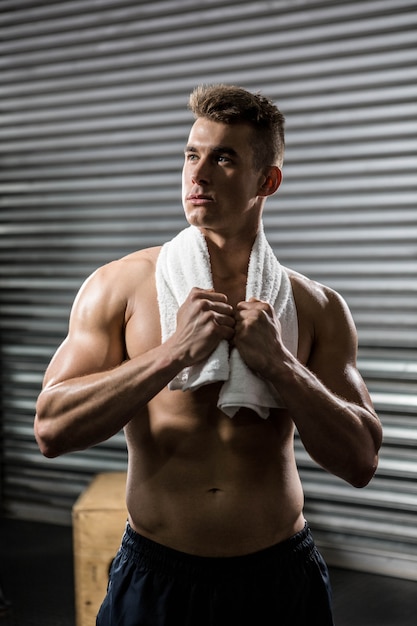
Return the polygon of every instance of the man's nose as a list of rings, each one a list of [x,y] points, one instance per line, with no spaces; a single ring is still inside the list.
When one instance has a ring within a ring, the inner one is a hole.
[[[201,184],[208,183],[210,179],[209,165],[206,160],[201,159],[197,164],[195,164],[192,170],[192,182],[195,184]]]

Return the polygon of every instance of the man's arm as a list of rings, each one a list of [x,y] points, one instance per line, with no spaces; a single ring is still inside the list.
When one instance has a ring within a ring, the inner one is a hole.
[[[378,452],[382,439],[382,430],[366,387],[357,369],[356,362],[357,341],[355,328],[349,311],[343,300],[332,290],[311,283],[308,287],[298,284],[296,290],[300,327],[304,322],[311,327],[311,339],[308,351],[309,355],[305,366],[289,352],[282,343],[279,323],[269,305],[258,302],[240,303],[235,342],[246,363],[276,387],[296,426],[303,444],[310,455],[319,465],[357,487],[365,486],[373,476],[378,462]]]
[[[206,357],[222,339],[232,337],[234,323],[233,312],[223,295],[194,290],[179,311],[176,333],[167,341],[159,346],[159,329],[149,348],[149,340],[143,341],[146,348],[130,359],[126,358],[125,337],[125,319],[131,280],[142,286],[142,299],[154,298],[153,284],[147,287],[153,279],[150,265],[134,263],[133,272],[127,263],[115,262],[98,270],[83,286],[75,301],[71,314],[68,336],[55,354],[45,374],[44,384],[37,403],[35,421],[35,435],[42,453],[49,458],[68,452],[83,449],[104,441],[119,431],[157,395],[181,369]],[[154,318],[155,302],[148,317]]]
[[[143,387],[140,394],[139,380],[146,377],[154,381],[154,387],[147,385],[148,394],[156,393],[169,378],[169,369],[174,365],[151,351],[140,359],[125,361],[124,329],[127,300],[124,282],[128,264],[114,263],[99,269],[85,283],[77,296],[71,312],[68,336],[56,352],[46,372],[42,390],[37,401],[35,421],[35,434],[42,453],[50,458],[64,453],[89,447],[107,439],[119,431],[146,402],[148,398]],[[152,375],[159,372],[159,377]]]

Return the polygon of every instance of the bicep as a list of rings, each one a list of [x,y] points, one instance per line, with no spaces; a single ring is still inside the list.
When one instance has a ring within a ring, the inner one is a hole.
[[[76,298],[71,312],[68,335],[55,353],[46,371],[43,386],[48,387],[63,381],[110,369],[123,361],[125,353],[123,334],[123,328],[124,310],[122,305],[106,297],[106,292],[99,280],[95,279],[85,284]]]
[[[122,362],[124,353],[120,342],[109,342],[110,336],[102,333],[80,333],[68,335],[53,357],[46,371],[43,384],[44,388],[48,387],[63,381],[110,369]]]

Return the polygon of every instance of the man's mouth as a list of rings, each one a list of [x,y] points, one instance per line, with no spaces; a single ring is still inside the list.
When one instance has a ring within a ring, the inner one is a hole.
[[[208,202],[213,202],[213,197],[209,195],[205,194],[189,194],[187,197],[187,201],[188,201],[194,204],[204,204]]]

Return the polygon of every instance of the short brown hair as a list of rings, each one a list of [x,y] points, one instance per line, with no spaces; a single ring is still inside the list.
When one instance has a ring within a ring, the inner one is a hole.
[[[284,129],[285,117],[272,101],[259,93],[254,94],[240,87],[221,84],[216,85],[198,85],[190,95],[188,106],[193,113],[195,118],[205,118],[219,123],[232,124],[245,123],[250,125],[254,131],[254,164],[257,170],[272,165],[282,166],[285,146]]]

